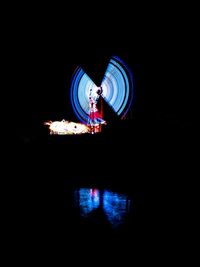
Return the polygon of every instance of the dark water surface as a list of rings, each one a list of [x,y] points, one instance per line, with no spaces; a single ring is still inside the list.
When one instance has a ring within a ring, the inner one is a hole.
[[[157,260],[161,257],[163,261],[168,260],[178,253],[178,249],[182,251],[187,245],[187,239],[190,234],[192,217],[191,200],[191,186],[184,177],[191,177],[191,170],[188,159],[190,147],[186,134],[182,135],[182,129],[151,129],[143,128],[140,132],[133,128],[119,129],[117,134],[113,131],[98,136],[78,136],[60,137],[44,135],[31,137],[27,140],[19,140],[17,145],[13,146],[13,164],[10,170],[16,174],[8,179],[8,193],[5,198],[7,223],[6,227],[7,241],[12,257],[25,262],[57,263],[62,260],[66,265],[73,260],[73,266],[80,260],[87,265],[96,262],[103,264],[109,259],[111,264],[117,264],[120,260],[125,264],[152,260]]]

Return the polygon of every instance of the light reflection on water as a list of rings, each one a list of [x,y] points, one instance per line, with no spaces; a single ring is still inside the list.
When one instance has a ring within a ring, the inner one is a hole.
[[[117,227],[124,223],[125,219],[128,214],[130,210],[131,198],[127,195],[118,193],[107,190],[102,190],[85,188],[81,188],[76,190],[75,191],[74,197],[75,201],[76,207],[78,207],[80,211],[80,215],[86,218],[91,215],[91,212],[95,210],[99,209],[103,211],[107,219],[113,227]]]
[[[106,191],[104,192],[103,201],[103,205],[105,213],[107,216],[109,222],[113,225],[117,226],[121,224],[124,220],[126,215],[129,211],[130,204],[130,200],[126,195],[120,194],[113,192]]]
[[[77,191],[75,191],[75,199],[76,203],[80,208],[80,212],[82,216],[86,216],[92,211],[95,209],[97,209],[99,206],[100,201],[99,200],[99,190],[94,189],[82,188]]]

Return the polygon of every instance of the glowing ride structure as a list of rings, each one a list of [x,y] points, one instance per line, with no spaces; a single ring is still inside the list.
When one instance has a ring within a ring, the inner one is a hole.
[[[55,122],[50,121],[45,123],[49,128],[51,134],[73,134],[92,133],[101,132],[101,125],[106,124],[106,122],[103,118],[103,112],[97,109],[97,104],[101,96],[112,109],[120,119],[125,119],[132,105],[134,97],[134,82],[132,72],[125,62],[116,56],[112,56],[109,62],[100,86],[97,86],[94,82],[80,66],[76,68],[71,80],[70,91],[70,99],[73,110],[80,123],[69,122],[64,120]]]
[[[123,119],[125,118],[127,113],[129,110],[133,100],[134,86],[132,73],[128,67],[119,57],[113,56],[109,62],[106,70],[100,87],[97,86],[84,71],[81,67],[78,67],[75,72],[72,79],[70,91],[70,97],[73,109],[78,119],[84,123],[88,123],[90,110],[89,107],[89,96],[91,96],[98,101],[99,96],[98,91],[101,86],[102,90],[101,95],[104,99],[112,108],[118,116]]]

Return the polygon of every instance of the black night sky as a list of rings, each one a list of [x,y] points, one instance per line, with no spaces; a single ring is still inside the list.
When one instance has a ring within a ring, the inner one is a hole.
[[[76,7],[67,7],[61,14],[52,8],[29,9],[22,14],[13,16],[9,26],[10,30],[6,32],[8,44],[6,50],[8,72],[6,114],[12,122],[11,136],[8,141],[11,146],[9,161],[15,171],[15,177],[11,175],[9,186],[9,215],[11,228],[10,232],[17,252],[17,239],[24,241],[19,248],[35,259],[41,256],[51,261],[52,254],[56,254],[55,261],[59,258],[65,259],[71,255],[82,255],[89,264],[91,250],[97,261],[108,256],[111,261],[121,259],[126,266],[125,259],[135,264],[135,258],[142,254],[153,259],[155,255],[151,253],[151,249],[166,258],[166,250],[161,248],[169,242],[171,250],[176,250],[176,245],[185,244],[185,238],[189,236],[185,226],[193,218],[188,203],[194,183],[193,174],[193,150],[196,145],[195,121],[197,116],[197,107],[192,76],[195,76],[191,62],[193,50],[184,43],[188,33],[184,23],[176,22],[177,14],[174,9],[170,16],[158,13],[146,16],[143,12],[140,17],[135,9],[116,5],[115,9],[95,4],[96,13],[86,12],[76,11]],[[77,120],[73,112],[69,98],[69,93],[71,78],[77,66],[82,66],[96,83],[100,84],[109,60],[112,55],[118,56],[127,63],[132,70],[135,82],[135,100],[130,113],[130,119],[122,123],[115,123],[99,136],[50,136],[43,123],[48,120]],[[135,212],[127,229],[119,234],[105,230],[105,225],[101,226],[94,224],[104,219],[98,217],[88,225],[79,221],[70,199],[70,188],[78,186],[105,188],[128,192],[136,198],[134,205]],[[95,237],[100,240],[96,248],[89,241],[96,242]],[[36,241],[37,248],[33,254],[33,245]],[[29,244],[32,249],[28,249],[24,244]],[[169,252],[170,257],[175,254]]]

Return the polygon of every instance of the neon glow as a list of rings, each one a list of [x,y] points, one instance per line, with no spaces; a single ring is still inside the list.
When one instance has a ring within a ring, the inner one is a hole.
[[[100,87],[102,88],[102,96],[104,99],[112,108],[120,118],[124,119],[132,104],[134,95],[134,86],[133,77],[132,73],[129,68],[119,57],[113,56],[110,60],[105,73]],[[84,123],[88,123],[90,110],[89,105],[89,95],[91,94],[94,99],[98,100],[99,94],[98,96],[97,92],[99,88],[84,71],[81,67],[78,67],[75,72],[72,78],[70,90],[70,96],[72,107],[76,116],[80,121]]]

